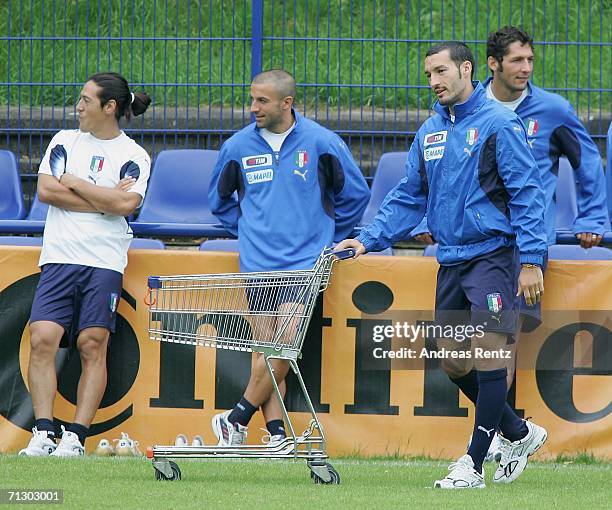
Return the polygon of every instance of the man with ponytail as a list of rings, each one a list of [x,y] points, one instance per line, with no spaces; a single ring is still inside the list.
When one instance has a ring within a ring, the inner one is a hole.
[[[143,200],[150,171],[150,156],[120,129],[119,122],[123,116],[128,120],[145,112],[151,101],[145,93],[131,93],[127,80],[117,73],[108,72],[93,75],[83,86],[76,108],[80,129],[59,131],[53,138],[40,164],[37,190],[40,201],[49,204],[40,259],[41,275],[32,306],[30,321],[30,351],[28,377],[35,418],[32,439],[19,455],[68,457],[83,456],[85,439],[106,388],[106,359],[109,336],[115,330],[116,312],[122,288],[122,279],[132,232],[126,219]],[[76,345],[80,355],[82,370],[78,386],[76,411],[73,422],[64,429],[59,445],[55,440],[56,430],[53,421],[53,407],[57,386],[55,359],[59,346]]]

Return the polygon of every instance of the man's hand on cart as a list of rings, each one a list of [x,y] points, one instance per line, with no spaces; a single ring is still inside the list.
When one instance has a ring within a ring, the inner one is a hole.
[[[346,239],[338,243],[334,248],[334,252],[337,252],[348,249],[355,249],[355,254],[353,258],[357,258],[366,252],[364,245],[360,241],[356,239]]]

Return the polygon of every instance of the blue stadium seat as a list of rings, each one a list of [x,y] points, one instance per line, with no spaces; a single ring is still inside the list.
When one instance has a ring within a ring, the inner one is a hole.
[[[405,165],[407,156],[407,152],[390,152],[382,155],[379,161],[372,183],[370,200],[361,220],[360,225],[367,225],[371,224],[381,205],[388,192],[405,176]]]
[[[133,238],[130,244],[129,248],[132,249],[162,250],[166,249],[165,248],[165,244],[160,240],[156,239]]]
[[[0,220],[20,220],[25,217],[26,211],[23,200],[22,191],[19,172],[14,154],[10,151],[0,149]]]
[[[199,249],[201,251],[213,251],[234,252],[238,252],[238,239],[210,239],[201,243]]]
[[[155,235],[230,237],[211,212],[208,202],[208,189],[213,169],[218,157],[218,151],[185,149],[161,151],[155,160],[142,209],[136,221],[131,222],[132,228],[136,234]]]
[[[608,130],[607,137],[607,146],[606,153],[607,151],[606,174],[606,183],[608,206],[609,218],[612,223],[612,122],[611,122]]]
[[[26,246],[42,246],[42,237],[33,237],[11,236],[0,236],[0,245]]]
[[[557,188],[556,189],[556,211],[555,226],[556,230],[564,230],[573,231],[574,222],[577,215],[577,210],[576,191],[573,168],[566,158],[560,158],[559,162]]]
[[[37,193],[35,196],[27,216],[24,220],[13,222],[11,229],[2,229],[0,226],[0,230],[5,231],[9,231],[13,233],[39,234],[43,234],[48,209],[49,205],[39,201]]]
[[[612,250],[604,247],[595,247],[588,249],[581,248],[579,245],[553,245],[549,247],[549,260],[612,260]]]
[[[49,207],[47,203],[40,202],[37,193],[36,193],[28,214],[26,219],[30,221],[45,221]]]
[[[573,232],[574,222],[577,215],[577,210],[576,189],[573,169],[567,158],[560,158],[559,163],[558,177],[556,193],[556,214],[555,223],[557,244],[575,244],[577,241]],[[603,243],[609,245],[612,241],[612,233],[608,231],[610,225],[609,223],[603,227],[607,230],[604,234]],[[611,180],[609,186],[612,187],[612,179],[610,179],[608,171],[607,179]],[[611,200],[609,194],[607,200]]]
[[[423,256],[436,257],[438,244],[437,243],[433,245],[427,245],[424,250],[423,255]]]

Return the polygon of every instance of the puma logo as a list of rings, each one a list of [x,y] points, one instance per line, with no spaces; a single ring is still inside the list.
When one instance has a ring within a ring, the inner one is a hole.
[[[472,154],[472,153],[470,149],[466,148],[464,148],[464,152],[470,156],[471,158]]]
[[[298,175],[303,178],[304,182],[306,182],[306,175],[308,171],[308,169],[303,172],[303,173],[296,169],[294,169],[293,173],[296,175]]]
[[[495,432],[495,428],[488,430],[485,428],[481,426],[478,426],[477,429],[482,431],[486,433],[488,437],[491,437],[491,433],[493,433]]]

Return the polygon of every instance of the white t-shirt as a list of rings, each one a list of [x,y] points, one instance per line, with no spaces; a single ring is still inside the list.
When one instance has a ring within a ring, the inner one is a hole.
[[[295,127],[295,121],[289,129],[282,133],[274,133],[264,128],[263,127],[260,131],[261,136],[265,139],[275,153],[279,153],[281,147],[283,143],[286,138]]]
[[[505,102],[498,99],[495,96],[492,89],[492,81],[486,86],[486,92],[487,98],[495,101],[499,103],[513,111],[517,110],[516,109],[521,103],[528,95],[529,91],[529,86],[525,89],[517,99],[513,101]]]
[[[130,191],[144,197],[150,172],[150,158],[146,151],[124,133],[111,140],[102,140],[79,130],[63,130],[56,134],[49,145],[40,165],[39,174],[53,175],[59,179],[65,171],[102,187],[113,188],[126,173],[137,179]],[[127,253],[133,234],[125,218],[113,214],[74,212],[49,205],[39,266],[49,263],[76,264],[113,270],[122,273],[127,263]]]

